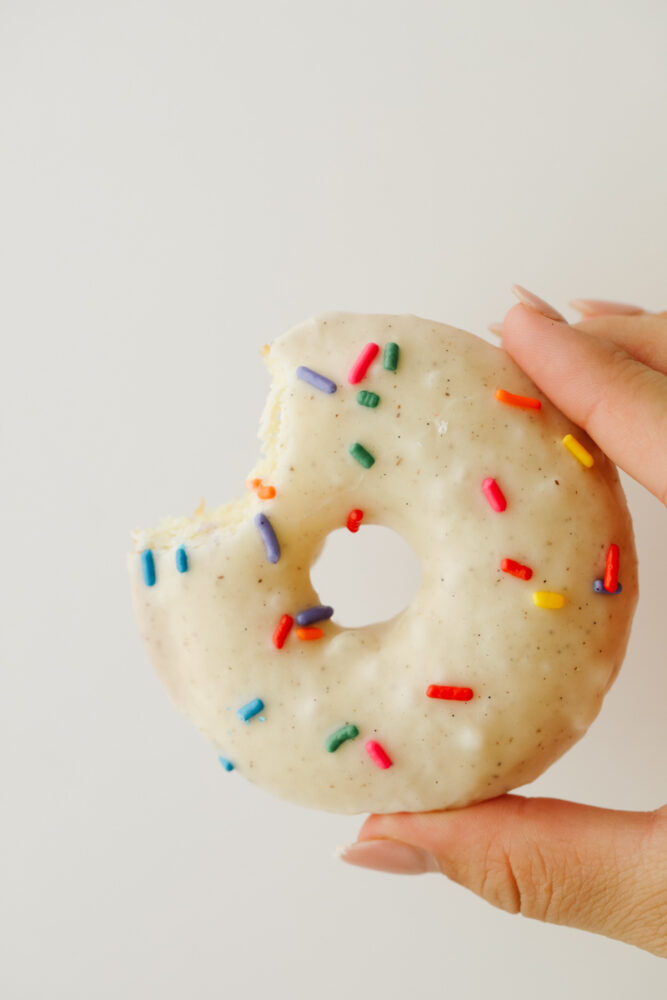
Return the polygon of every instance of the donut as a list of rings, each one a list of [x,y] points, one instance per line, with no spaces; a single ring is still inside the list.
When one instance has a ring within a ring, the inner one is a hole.
[[[332,313],[301,324],[263,350],[273,381],[261,422],[262,452],[241,498],[211,511],[202,504],[192,517],[165,518],[156,529],[135,531],[129,565],[134,612],[147,652],[174,705],[192,721],[214,748],[223,767],[296,804],[342,813],[432,810],[459,807],[493,797],[533,780],[586,733],[622,663],[637,597],[637,566],[632,526],[616,468],[585,434],[566,419],[501,349],[459,329],[415,317]],[[389,620],[358,628],[342,628],[325,594],[315,593],[309,573],[329,533],[342,529],[357,533],[367,525],[386,525],[409,543],[421,563],[420,589],[406,609]]]

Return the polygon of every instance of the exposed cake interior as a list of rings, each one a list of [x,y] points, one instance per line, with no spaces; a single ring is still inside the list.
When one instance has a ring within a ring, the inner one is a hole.
[[[148,529],[136,529],[132,534],[134,552],[150,549],[156,551],[173,549],[186,542],[191,548],[205,544],[212,534],[219,532],[234,533],[248,518],[252,500],[251,493],[246,494],[223,505],[208,509],[203,500],[191,516],[165,516],[156,527]],[[272,377],[271,387],[261,416],[258,434],[261,445],[259,458],[247,479],[260,479],[271,482],[287,437],[284,401],[287,385],[287,372],[272,354],[270,346],[266,345],[260,353]]]

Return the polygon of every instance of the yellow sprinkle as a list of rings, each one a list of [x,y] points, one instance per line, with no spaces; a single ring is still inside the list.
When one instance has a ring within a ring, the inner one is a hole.
[[[534,603],[537,607],[549,609],[560,609],[565,605],[566,601],[564,595],[554,592],[539,591],[533,593],[533,599]]]
[[[202,498],[199,505],[192,515],[194,517],[203,515],[205,508],[205,499]]]
[[[579,462],[587,468],[593,467],[594,462],[594,458],[572,435],[568,434],[562,440],[563,445],[577,458]]]

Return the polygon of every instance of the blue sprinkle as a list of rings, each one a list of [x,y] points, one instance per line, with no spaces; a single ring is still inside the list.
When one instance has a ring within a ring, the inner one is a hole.
[[[177,570],[181,573],[187,572],[189,568],[188,563],[188,557],[184,546],[180,546],[176,551],[175,557]]]
[[[296,623],[300,626],[306,626],[332,617],[333,613],[333,608],[329,606],[314,606],[298,612],[295,616]]]
[[[219,756],[219,761],[225,771],[230,772],[235,769],[235,765],[228,759],[222,756]]]
[[[265,708],[263,700],[256,698],[247,703],[237,710],[237,715],[242,721],[247,722]]]
[[[144,581],[147,586],[153,586],[156,582],[156,574],[154,558],[152,551],[153,550],[147,549],[141,553],[141,559]]]
[[[616,590],[612,593],[608,592],[604,587],[604,583],[603,579],[596,579],[593,583],[593,591],[599,594],[604,594],[608,596],[613,596],[622,592],[622,586],[619,581]]]
[[[268,518],[262,513],[255,515],[255,521],[263,541],[268,560],[272,563],[276,563],[280,560],[281,551],[279,543],[274,530]]]
[[[308,383],[319,390],[330,394],[336,392],[337,388],[336,383],[321,374],[303,366],[298,366],[296,373],[298,378]]]

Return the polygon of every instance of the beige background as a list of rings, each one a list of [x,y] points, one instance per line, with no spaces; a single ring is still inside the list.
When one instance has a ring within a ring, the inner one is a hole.
[[[518,280],[562,308],[575,295],[616,297],[664,309],[667,133],[665,129],[667,8],[661,0],[450,2],[98,2],[6,0],[0,4],[0,329],[2,333],[2,601],[0,889],[0,994],[5,998],[192,998],[466,998],[651,1000],[666,995],[666,963],[617,943],[504,915],[445,880],[390,877],[345,868],[331,856],[335,845],[354,837],[359,820],[304,811],[272,799],[222,769],[203,741],[171,708],[150,669],[131,620],[123,562],[131,528],[237,494],[256,453],[255,429],[268,382],[257,353],[263,343],[313,313],[332,308],[421,314],[481,332],[509,306],[508,285]],[[667,686],[664,619],[667,518],[657,502],[629,483],[641,562],[642,596],[626,666],[587,738],[528,791],[641,810],[664,802]]]

